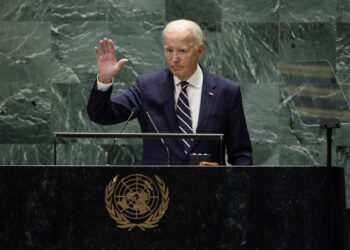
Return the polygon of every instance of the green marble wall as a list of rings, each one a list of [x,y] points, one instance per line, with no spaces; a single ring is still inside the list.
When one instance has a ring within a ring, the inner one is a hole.
[[[205,29],[207,51],[202,64],[212,71],[238,81],[242,88],[246,115],[254,150],[254,164],[259,165],[325,165],[325,132],[317,127],[305,127],[301,125],[290,104],[283,102],[285,91],[276,64],[281,61],[294,60],[329,60],[335,68],[339,82],[346,95],[350,100],[350,0],[293,0],[200,0],[196,1],[170,0],[79,0],[75,1],[59,0],[2,0],[0,11],[0,152],[0,164],[53,164],[53,132],[58,131],[103,132],[119,132],[121,125],[103,127],[89,121],[86,112],[86,102],[92,83],[96,76],[95,60],[93,48],[101,38],[108,36],[117,42],[121,56],[129,58],[129,62],[116,80],[115,92],[122,91],[132,84],[137,74],[151,71],[165,67],[162,56],[161,31],[167,21],[178,18],[188,18],[200,22]],[[110,140],[76,140],[63,142],[58,148],[58,164],[105,164],[105,151],[109,146]],[[140,141],[120,141],[113,150],[118,163],[137,163],[139,159]],[[350,145],[350,127],[345,125],[335,132],[334,145]],[[128,132],[140,131],[137,123],[133,122],[128,128]]]

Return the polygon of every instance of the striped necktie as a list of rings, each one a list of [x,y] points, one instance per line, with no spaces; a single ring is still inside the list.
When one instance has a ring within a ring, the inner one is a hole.
[[[191,133],[193,133],[192,124],[191,113],[190,111],[188,98],[186,89],[189,83],[184,81],[182,82],[181,83],[181,89],[179,97],[178,96],[177,107],[176,112],[178,120],[178,126],[181,132],[186,134]],[[182,140],[184,144],[184,150],[185,154],[188,154],[190,146],[192,146],[190,144],[193,139],[187,138],[183,138]]]

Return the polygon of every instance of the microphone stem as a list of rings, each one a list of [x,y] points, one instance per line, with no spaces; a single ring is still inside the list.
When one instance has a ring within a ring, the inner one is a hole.
[[[110,146],[107,151],[107,160],[106,165],[110,165],[110,161],[109,156],[111,150],[114,145],[119,138],[117,137],[115,138],[114,138],[113,142]],[[120,132],[121,133],[122,133],[128,124],[131,118],[136,112],[134,111],[132,111],[130,115],[122,128]]]
[[[163,144],[164,146],[165,144],[165,148],[167,152],[167,157],[168,155],[167,160],[167,166],[170,166],[170,153],[168,147],[167,147],[163,138],[161,138],[161,140]]]
[[[167,166],[170,166],[170,153],[168,148],[163,138],[160,138],[160,139],[166,150],[167,154]],[[157,133],[159,133],[159,131],[155,125],[148,111],[145,111],[145,112],[147,116],[151,122],[152,126],[153,126]]]

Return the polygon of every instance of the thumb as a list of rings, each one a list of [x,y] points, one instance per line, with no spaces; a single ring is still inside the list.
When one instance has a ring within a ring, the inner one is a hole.
[[[117,63],[117,68],[120,70],[123,66],[125,64],[128,62],[128,59],[120,59]]]

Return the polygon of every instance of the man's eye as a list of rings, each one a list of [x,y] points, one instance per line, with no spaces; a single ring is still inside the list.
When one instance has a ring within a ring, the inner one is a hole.
[[[181,53],[183,54],[187,52],[187,50],[183,49],[181,49],[180,52]]]
[[[166,49],[166,51],[170,53],[173,52],[173,49]]]

